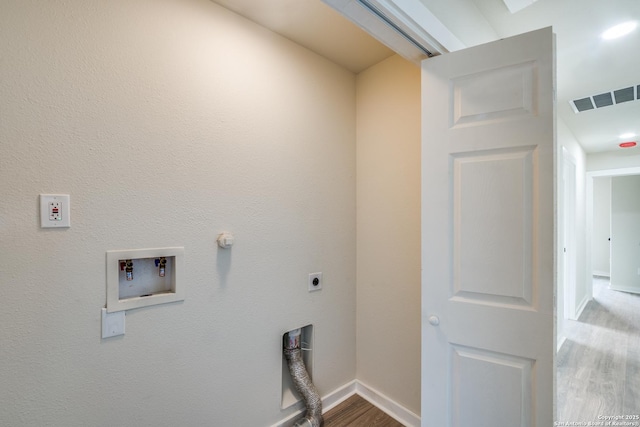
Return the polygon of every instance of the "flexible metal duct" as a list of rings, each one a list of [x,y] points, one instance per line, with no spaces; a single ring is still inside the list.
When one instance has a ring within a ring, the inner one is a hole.
[[[300,329],[285,334],[284,347],[284,353],[287,363],[295,388],[302,397],[306,407],[306,412],[305,417],[297,421],[293,427],[322,427],[324,423],[322,415],[322,402],[318,392],[311,380],[309,376],[303,361],[299,338],[300,334]]]

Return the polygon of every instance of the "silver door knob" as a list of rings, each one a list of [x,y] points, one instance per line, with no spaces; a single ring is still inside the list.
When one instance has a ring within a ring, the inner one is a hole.
[[[439,317],[434,315],[433,315],[428,318],[429,323],[433,326],[438,326],[440,323]]]

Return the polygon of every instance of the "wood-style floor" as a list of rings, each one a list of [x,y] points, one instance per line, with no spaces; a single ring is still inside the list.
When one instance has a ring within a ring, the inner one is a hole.
[[[367,401],[358,395],[353,395],[337,406],[333,408],[323,415],[324,419],[324,427],[402,427],[403,425]]]
[[[602,421],[602,416],[640,415],[640,295],[610,290],[608,279],[594,278],[594,300],[588,303],[578,321],[567,321],[566,335],[567,339],[557,356],[557,421],[566,422],[585,422]],[[640,425],[640,420],[636,419],[634,425]]]
[[[589,302],[578,321],[567,320],[565,333],[567,338],[557,357],[557,421],[567,423],[583,423],[603,421],[602,417],[640,415],[640,295],[609,290],[608,279],[594,278],[594,300]],[[324,415],[325,427],[403,427],[400,423],[359,396],[354,395]],[[640,425],[640,420],[619,420],[637,423],[629,425]]]

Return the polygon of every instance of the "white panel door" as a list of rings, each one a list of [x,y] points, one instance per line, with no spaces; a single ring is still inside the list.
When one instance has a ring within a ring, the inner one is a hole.
[[[554,116],[554,42],[551,28],[428,59],[422,62],[422,117],[423,127],[422,160],[422,427],[550,427],[554,417],[554,150],[555,141]]]

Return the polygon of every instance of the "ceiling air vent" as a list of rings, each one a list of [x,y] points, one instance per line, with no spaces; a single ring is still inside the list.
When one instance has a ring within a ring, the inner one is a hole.
[[[571,102],[574,104],[574,109],[578,110],[575,112],[580,112],[589,110],[594,109],[594,106],[590,97],[586,98],[578,99]]]
[[[631,101],[638,100],[640,95],[640,85],[638,85],[599,94],[583,98],[573,100],[569,102],[575,113],[596,109]]]
[[[634,100],[634,88],[632,87],[628,87],[628,88],[617,90],[613,92],[614,94],[615,100],[617,104],[620,103]]]
[[[605,93],[593,96],[593,99],[597,108],[601,108],[607,106],[613,105],[613,100],[612,96],[610,92],[606,92],[608,93]]]

